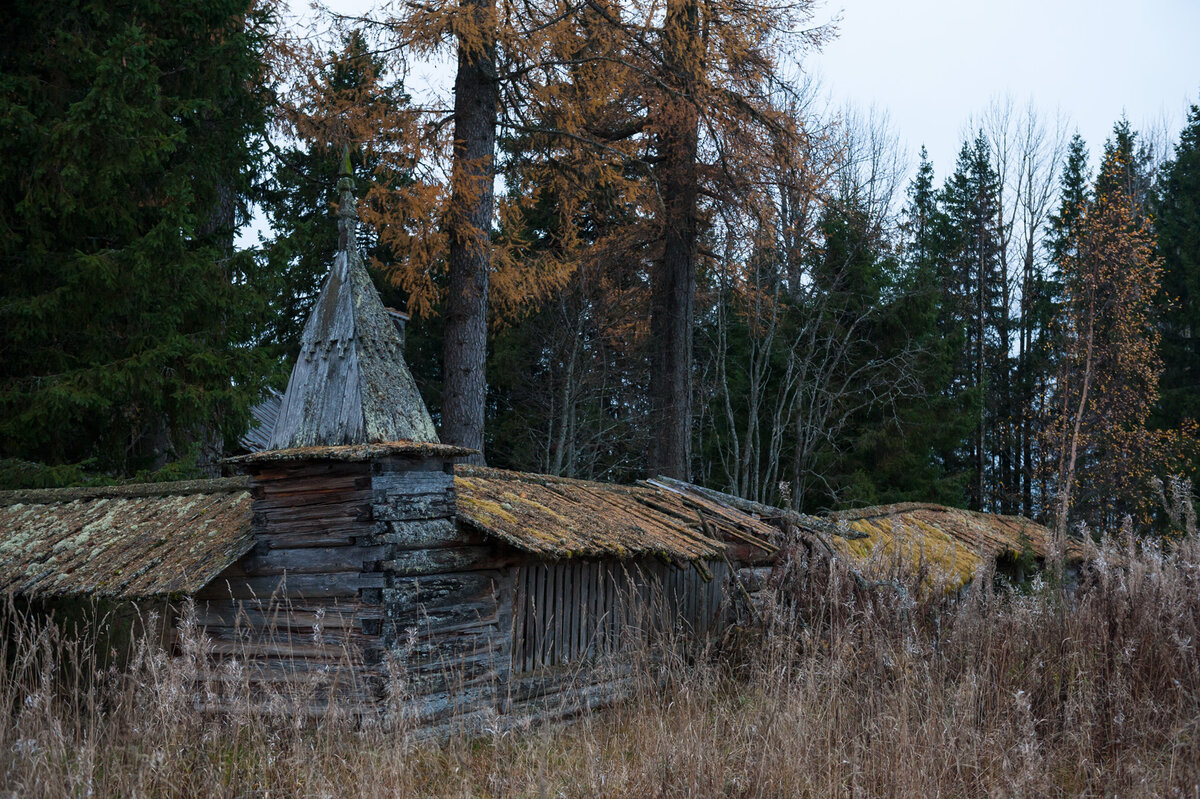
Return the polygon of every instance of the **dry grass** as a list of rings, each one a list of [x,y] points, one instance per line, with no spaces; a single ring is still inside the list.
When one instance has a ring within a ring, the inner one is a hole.
[[[1040,585],[1028,593],[997,591],[983,578],[962,599],[917,601],[887,590],[865,593],[835,567],[796,560],[782,579],[764,629],[748,631],[698,658],[678,658],[667,664],[665,686],[646,671],[632,700],[561,725],[421,742],[402,730],[356,729],[350,721],[329,721],[315,727],[267,716],[247,706],[218,719],[192,710],[195,661],[140,648],[124,670],[96,668],[95,647],[28,622],[9,622],[0,700],[8,711],[0,719],[0,796],[192,797],[565,796],[663,797],[924,796],[1196,796],[1200,787],[1200,542],[1191,535],[1169,552],[1108,541],[1072,592]]]

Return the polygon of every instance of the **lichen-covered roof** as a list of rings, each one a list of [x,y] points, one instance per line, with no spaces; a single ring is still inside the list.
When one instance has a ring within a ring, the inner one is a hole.
[[[196,592],[253,547],[251,499],[247,477],[109,487],[0,492],[0,592],[33,597],[92,596],[119,599],[182,595]],[[489,536],[536,555],[553,558],[661,556],[680,561],[722,557],[728,541],[770,551],[773,526],[704,496],[649,484],[624,486],[460,465],[455,480],[460,520]]]
[[[32,597],[92,596],[124,599],[185,594],[197,591],[252,547],[250,495],[243,479],[232,479],[95,488],[0,492],[0,591]]]
[[[837,539],[837,545],[858,561],[881,555],[897,555],[908,563],[928,565],[952,586],[964,584],[972,578],[984,557],[995,558],[1004,553],[1020,554],[1027,549],[1039,558],[1046,558],[1051,550],[1052,534],[1046,527],[1023,517],[977,512],[924,503],[902,503],[851,510],[830,514],[833,519],[867,536],[856,540]],[[1068,557],[1078,556],[1078,545],[1068,544]]]
[[[724,540],[743,541],[769,551],[774,528],[758,519],[699,496],[645,484],[626,486],[468,466],[457,466],[455,482],[460,519],[468,525],[526,551],[548,557],[562,557],[659,555],[682,561],[720,557],[725,550]]]

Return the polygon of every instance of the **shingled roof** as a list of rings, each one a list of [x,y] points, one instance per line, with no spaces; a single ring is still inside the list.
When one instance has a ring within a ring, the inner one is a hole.
[[[0,492],[0,591],[35,597],[92,596],[122,599],[190,594],[197,591],[252,547],[250,495],[243,478],[95,488]]]
[[[867,536],[856,540],[837,540],[845,552],[860,561],[880,554],[897,555],[912,564],[923,563],[934,568],[953,583],[962,584],[971,579],[985,557],[993,559],[1006,553],[1019,554],[1027,550],[1039,558],[1047,558],[1051,552],[1052,536],[1049,528],[1023,517],[978,512],[925,503],[901,503],[850,510],[832,514],[829,518]],[[1080,557],[1080,548],[1076,542],[1069,542],[1067,554],[1070,559]]]
[[[305,327],[300,350],[267,445],[271,449],[409,441],[437,443],[436,429],[403,359],[401,341],[355,246],[354,198],[349,177],[338,182],[341,193],[339,219],[341,247]]]
[[[458,499],[458,516],[466,524],[525,551],[548,557],[631,556],[658,555],[681,561],[722,557],[726,540],[750,545],[766,552],[776,529],[752,516],[698,496],[647,484],[628,486],[462,465],[456,467],[455,485]]]
[[[32,597],[92,596],[119,599],[188,595],[198,591],[253,547],[251,499],[247,477],[111,487],[0,492],[0,591]],[[700,497],[649,485],[625,486],[476,467],[460,467],[455,479],[460,523],[526,552],[547,558],[660,556],[678,562],[721,557],[729,543],[769,551],[774,528],[752,516]]]

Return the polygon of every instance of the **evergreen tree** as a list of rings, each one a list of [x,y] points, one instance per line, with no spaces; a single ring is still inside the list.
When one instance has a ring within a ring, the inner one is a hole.
[[[919,153],[919,163],[916,173],[907,190],[908,202],[904,209],[901,229],[904,236],[904,249],[906,261],[911,265],[924,265],[933,263],[936,254],[937,206],[937,193],[934,187],[934,168],[928,157],[926,148],[923,144]]]
[[[409,100],[399,82],[386,80],[382,58],[372,53],[361,31],[345,33],[340,51],[330,53],[318,63],[312,80],[307,81],[303,101],[291,104],[288,109],[296,144],[278,150],[271,177],[260,203],[276,235],[264,250],[271,279],[272,323],[263,340],[282,356],[282,377],[285,381],[308,313],[338,246],[334,209],[337,202],[336,182],[348,149],[358,194],[365,195],[375,186],[398,186],[410,181],[409,175],[397,172],[392,163],[381,156],[399,133],[391,128],[405,121],[401,112]],[[370,225],[358,225],[359,246],[375,265],[394,260]],[[386,277],[377,269],[371,269],[376,284],[389,295]],[[368,128],[376,131],[370,140],[363,138]],[[347,124],[347,117],[353,115],[359,124]],[[375,125],[361,124],[372,119]]]
[[[1095,194],[1107,196],[1119,191],[1128,197],[1134,211],[1135,221],[1140,223],[1147,210],[1153,188],[1152,153],[1124,117],[1114,124],[1112,136],[1105,142],[1100,170],[1096,177]]]
[[[1091,178],[1088,164],[1089,156],[1085,142],[1077,132],[1071,140],[1059,185],[1059,211],[1050,217],[1050,247],[1053,264],[1060,267],[1063,262],[1074,254],[1072,249],[1080,239],[1081,225],[1091,196],[1090,189]]]
[[[973,432],[963,451],[963,464],[969,472],[968,497],[972,509],[992,508],[1001,498],[996,487],[994,455],[1005,409],[1002,392],[1009,386],[1010,362],[1004,345],[1010,310],[1004,305],[1004,276],[1000,261],[1000,214],[997,176],[991,164],[990,144],[981,133],[973,142],[964,142],[953,175],[948,179],[940,199],[946,217],[945,240],[947,259],[943,267],[943,323],[951,335],[961,336],[962,349],[953,369],[953,388],[974,400],[976,421]]]
[[[1176,467],[1188,446],[1178,431],[1151,431],[1146,424],[1157,400],[1162,364],[1160,353],[1161,331],[1155,306],[1161,283],[1161,268],[1154,256],[1154,238],[1147,215],[1139,210],[1137,198],[1127,194],[1128,182],[1113,177],[1128,173],[1119,148],[1109,148],[1097,179],[1095,192],[1086,204],[1061,264],[1064,297],[1057,323],[1062,348],[1047,434],[1050,451],[1055,454],[1056,527],[1060,536],[1067,534],[1069,520],[1086,520],[1094,529],[1115,528],[1125,514],[1136,513],[1141,524],[1149,522],[1149,479]]]
[[[247,345],[258,335],[263,310],[254,292],[258,279],[252,259],[232,252],[232,241],[258,161],[256,143],[267,125],[263,62],[271,16],[248,0],[134,0],[118,9],[99,3],[15,4],[0,23],[0,226],[5,278],[0,295],[0,455],[62,467],[72,465],[118,477],[191,457],[205,445],[210,458],[220,440],[239,436],[264,369],[263,355]],[[44,472],[30,481],[55,479]]]
[[[1200,421],[1200,106],[1193,105],[1173,158],[1163,168],[1156,210],[1157,250],[1163,271],[1160,311],[1163,324],[1163,343],[1162,352],[1165,369],[1161,383],[1161,395],[1155,418],[1156,426],[1169,429],[1178,428],[1187,420]],[[1193,462],[1193,471],[1200,467],[1200,462]]]
[[[858,353],[842,367],[846,372],[868,372],[872,363],[893,363],[894,367],[879,375],[890,390],[879,393],[884,402],[867,401],[868,385],[845,398],[857,408],[846,416],[845,428],[823,455],[819,467],[830,494],[807,498],[807,507],[850,506],[918,500],[961,504],[963,497],[962,475],[947,475],[939,452],[960,442],[971,428],[971,418],[964,413],[960,399],[944,394],[949,375],[949,353],[937,332],[936,241],[931,233],[937,221],[932,167],[924,157],[910,188],[905,227],[909,234],[905,250],[915,261],[904,267],[872,228],[865,209],[851,201],[829,203],[821,226],[825,246],[813,276],[830,295],[832,329],[825,334],[858,342]],[[859,324],[859,329],[847,336],[846,324]],[[861,308],[877,309],[863,320]]]

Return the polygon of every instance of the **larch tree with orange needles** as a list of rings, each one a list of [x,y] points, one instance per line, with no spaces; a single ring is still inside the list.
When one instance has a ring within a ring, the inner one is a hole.
[[[1073,508],[1087,509],[1080,521],[1113,527],[1125,513],[1147,513],[1149,479],[1177,464],[1185,441],[1180,431],[1150,431],[1146,425],[1156,401],[1163,366],[1159,350],[1161,338],[1154,305],[1161,279],[1161,268],[1154,255],[1154,238],[1148,222],[1121,181],[1096,181],[1101,188],[1078,215],[1071,244],[1061,262],[1064,298],[1058,322],[1063,351],[1057,382],[1054,416],[1047,428],[1050,448],[1057,453],[1055,526],[1060,541],[1064,540]],[[1121,152],[1108,151],[1100,175],[1120,173],[1124,167]]]
[[[654,433],[647,471],[687,479],[691,472],[693,329],[697,274],[705,260],[715,260],[703,245],[719,214],[754,214],[754,208],[770,201],[765,195],[779,148],[802,150],[805,139],[783,107],[795,93],[785,77],[790,58],[805,48],[817,46],[834,32],[832,25],[804,28],[812,19],[813,1],[668,0],[665,4],[629,2],[624,5],[624,17],[613,21],[625,35],[628,63],[643,87],[653,221],[656,233],[656,251],[650,275],[650,340],[649,429]]]

